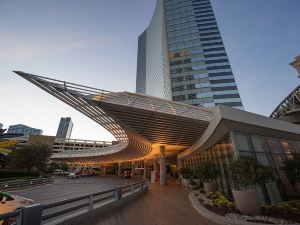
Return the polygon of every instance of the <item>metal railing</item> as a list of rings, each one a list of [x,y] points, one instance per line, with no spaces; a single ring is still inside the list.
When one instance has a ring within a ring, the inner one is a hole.
[[[33,224],[39,225],[44,224],[50,223],[57,219],[63,220],[63,218],[67,218],[74,213],[82,212],[82,213],[91,211],[98,207],[109,204],[113,202],[121,200],[122,198],[130,195],[136,192],[147,188],[147,182],[144,180],[124,186],[120,186],[102,191],[71,198],[49,203],[43,204],[39,204],[30,206],[11,212],[3,214],[0,214],[0,225],[2,221],[8,220],[12,218],[16,218],[16,225]],[[37,223],[37,217],[39,221]],[[24,217],[25,213],[27,215]]]
[[[46,184],[54,182],[54,181],[53,177],[49,177],[47,178],[38,178],[25,180],[21,180],[7,181],[0,182],[0,190],[6,191],[7,190],[13,190],[21,188]]]

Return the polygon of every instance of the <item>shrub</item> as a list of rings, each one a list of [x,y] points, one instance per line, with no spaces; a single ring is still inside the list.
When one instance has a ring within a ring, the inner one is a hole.
[[[235,203],[233,202],[227,202],[227,205],[226,205],[228,209],[235,209]]]
[[[208,192],[206,195],[207,198],[211,199],[211,196],[215,194],[212,192]]]
[[[264,205],[266,206],[262,206],[262,212],[267,213],[265,214],[273,213],[274,212],[274,208],[270,205]]]
[[[284,171],[287,177],[292,185],[293,188],[295,192],[297,192],[296,187],[297,182],[300,182],[300,154],[294,154],[293,157],[295,159],[288,159],[283,161],[283,165],[284,165],[282,168]]]
[[[260,165],[254,157],[242,155],[240,156],[230,164],[230,169],[232,174],[233,180],[236,186],[239,190],[249,190],[253,189],[256,185],[269,182],[275,179],[275,176],[274,169],[271,167],[264,166]]]
[[[276,205],[275,208],[276,212],[280,214],[284,214],[288,212],[288,208],[287,210],[285,207],[278,205]]]
[[[200,164],[202,165],[198,168],[198,173],[201,180],[206,180],[204,181],[211,182],[213,180],[217,179],[219,176],[220,171],[219,170],[216,166],[214,162],[212,161],[206,161]]]
[[[224,200],[217,200],[216,203],[216,205],[220,208],[227,206],[228,201]]]
[[[11,170],[0,170],[0,176],[1,178],[5,178],[22,177],[38,177],[39,175],[39,173],[35,172],[18,171]]]

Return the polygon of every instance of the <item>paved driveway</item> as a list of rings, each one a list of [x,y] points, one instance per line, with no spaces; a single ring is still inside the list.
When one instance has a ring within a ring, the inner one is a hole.
[[[29,198],[34,200],[34,203],[45,203],[52,202],[63,199],[73,197],[90,193],[96,192],[117,186],[126,184],[133,181],[127,180],[111,177],[86,177],[78,179],[68,179],[65,177],[56,177],[54,183],[46,185],[39,186],[13,191],[11,192],[17,195]]]
[[[169,182],[168,186],[160,186],[157,184],[151,184],[148,192],[144,195],[136,199],[128,204],[105,215],[100,215],[95,221],[87,223],[86,225],[217,225],[217,224],[201,216],[193,207],[188,196],[188,190],[184,189],[181,185],[179,185],[174,182]]]

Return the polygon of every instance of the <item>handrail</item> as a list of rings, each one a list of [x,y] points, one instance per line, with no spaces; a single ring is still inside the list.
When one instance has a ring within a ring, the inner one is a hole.
[[[59,216],[62,217],[77,210],[83,210],[85,209],[90,210],[94,209],[94,206],[100,203],[101,204],[105,203],[106,201],[109,202],[120,200],[122,198],[122,194],[130,194],[127,192],[131,191],[130,195],[138,190],[142,190],[147,187],[145,179],[131,184],[113,188],[108,189],[98,192],[87,194],[80,196],[75,197],[61,200],[55,202],[47,203],[43,205],[43,211],[42,220],[44,224],[46,220],[54,219]],[[59,210],[55,208],[60,207]],[[73,205],[67,205],[73,203]]]
[[[122,199],[122,197],[130,195],[147,188],[147,184],[146,180],[140,180],[142,181],[135,182],[128,185],[120,186],[114,187],[116,188],[111,188],[98,192],[83,195],[71,198],[61,200],[44,204],[39,204],[30,206],[22,208],[12,212],[0,214],[0,222],[3,221],[8,220],[11,218],[17,218],[17,225],[24,224],[31,224],[31,216],[27,213],[32,213],[36,214],[39,213],[41,220],[39,224],[44,224],[51,223],[59,217],[60,220],[68,217],[74,213],[82,212],[86,212],[94,210],[95,206],[105,205]],[[23,215],[26,210],[25,217],[26,222],[22,221],[24,220]],[[34,208],[28,211],[28,207]]]
[[[25,180],[6,181],[4,181],[0,182],[0,190],[9,190],[26,187],[50,183],[54,181],[53,177],[49,177],[45,178],[37,178]]]
[[[10,212],[2,214],[0,214],[0,222],[3,220],[4,221],[9,219],[12,218],[20,217],[22,212],[22,210],[20,209],[18,210],[17,210]]]

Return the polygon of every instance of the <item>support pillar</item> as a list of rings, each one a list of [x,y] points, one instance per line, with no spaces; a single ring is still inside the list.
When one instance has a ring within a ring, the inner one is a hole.
[[[165,185],[167,184],[166,169],[166,159],[165,150],[165,146],[160,146],[160,158],[159,156],[160,164],[160,185]]]
[[[118,177],[121,177],[121,163],[118,163]]]
[[[146,179],[146,175],[147,169],[145,159],[144,161],[144,167],[143,174],[143,178]]]
[[[133,178],[134,175],[135,165],[133,160],[131,163],[131,177]]]
[[[179,158],[177,158],[177,171],[178,171],[182,168],[183,164],[181,159]]]
[[[158,155],[156,155],[154,159],[154,172],[157,173],[159,169],[158,160]]]

